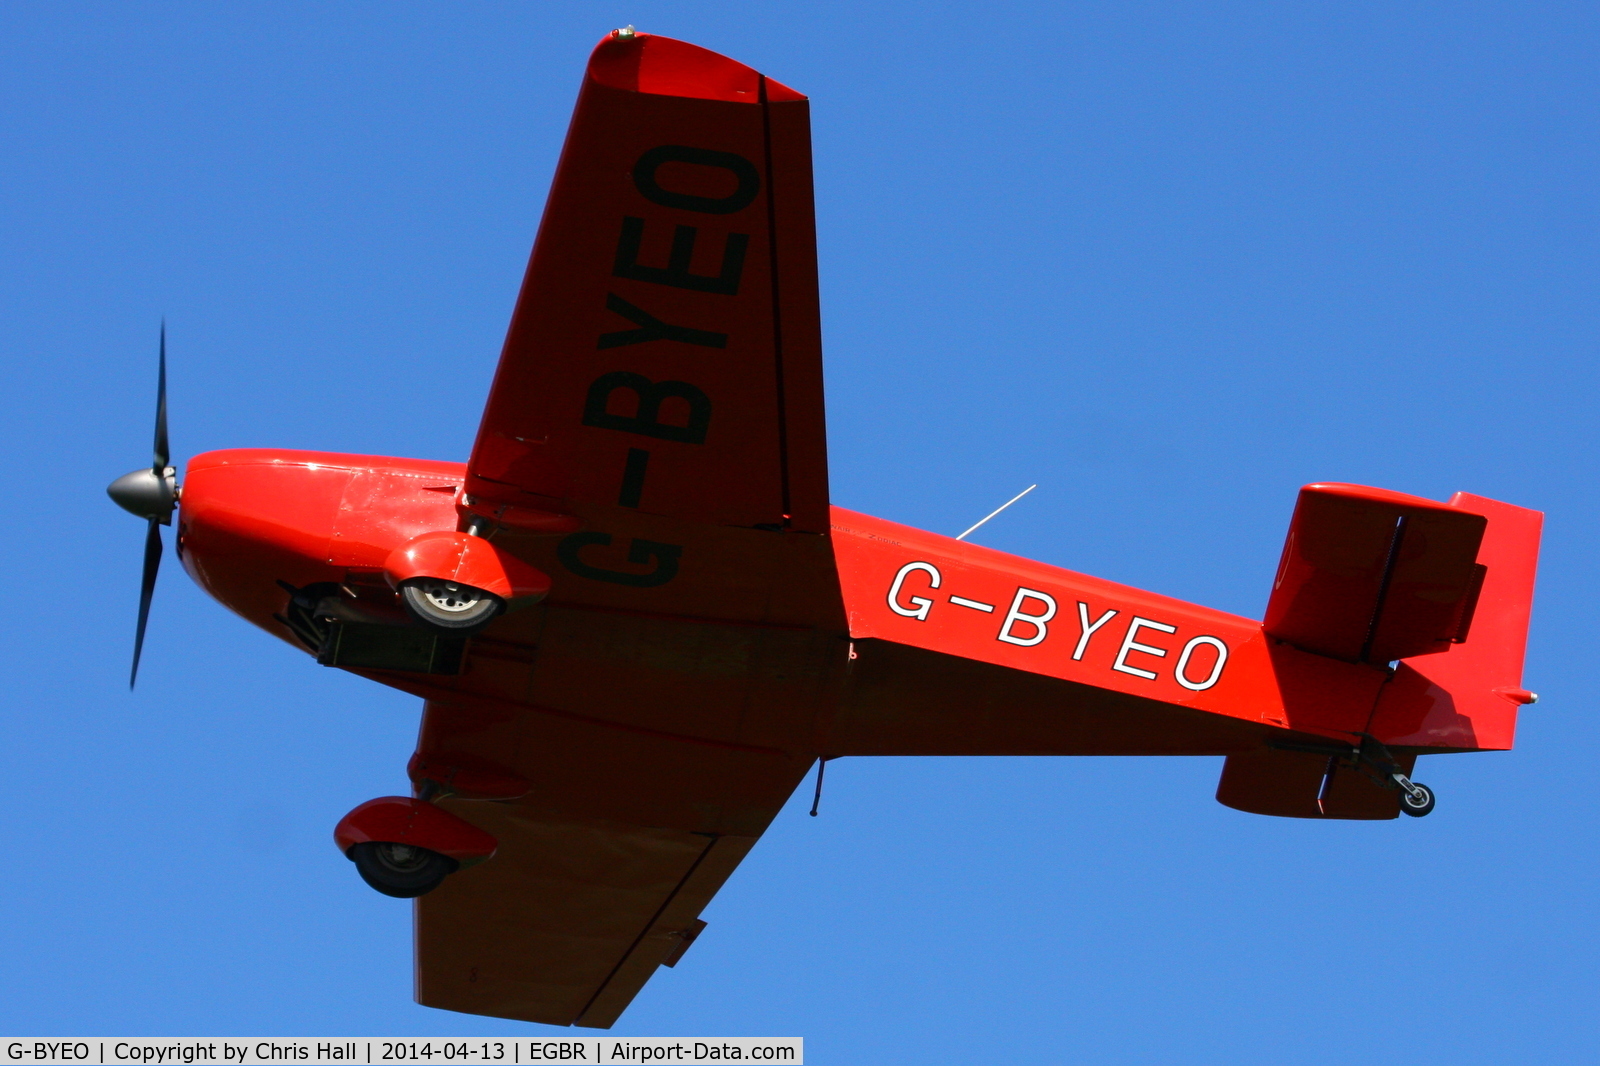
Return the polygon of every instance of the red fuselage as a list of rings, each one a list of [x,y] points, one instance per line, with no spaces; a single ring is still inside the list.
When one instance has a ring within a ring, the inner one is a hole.
[[[836,733],[819,745],[828,753],[1051,752],[1066,754],[1223,754],[1258,744],[1263,729],[1343,739],[1367,731],[1392,746],[1449,751],[1511,747],[1515,700],[1503,699],[1474,716],[1444,705],[1420,679],[1407,692],[1389,684],[1389,671],[1303,652],[1267,638],[1258,622],[835,508],[832,540],[850,638],[932,654],[958,675],[981,664],[1081,685],[1081,699],[1055,715],[1014,714],[991,730],[939,712],[942,705],[975,710],[974,695],[955,685],[924,692],[915,668],[862,665],[862,681],[846,699],[864,712],[836,717]],[[284,617],[287,588],[326,584],[381,591],[384,561],[394,549],[423,533],[460,528],[463,464],[314,452],[244,449],[205,453],[189,463],[178,518],[181,556],[190,575],[218,601],[268,632],[299,645]],[[363,670],[376,680],[428,695],[440,685],[514,701],[530,694],[484,689],[470,668],[420,691],[413,678]],[[485,637],[517,643],[515,619],[497,623]],[[889,715],[887,737],[874,737],[875,705]],[[549,606],[562,606],[563,576],[558,562]],[[903,715],[921,715],[924,727],[907,737]]]

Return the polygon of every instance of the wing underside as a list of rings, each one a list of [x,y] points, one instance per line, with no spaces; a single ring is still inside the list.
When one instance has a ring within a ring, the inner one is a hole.
[[[727,57],[668,38],[611,36],[600,44],[591,59],[469,467],[468,492],[482,499],[572,510],[600,505],[723,525],[826,532],[828,520],[807,99]]]
[[[729,58],[669,38],[612,34],[591,58],[470,462],[466,490],[475,511],[504,517],[517,507],[569,516],[578,531],[552,536],[502,521],[494,543],[551,575],[552,590],[543,604],[506,614],[468,647],[466,667],[449,692],[430,692],[418,757],[500,785],[474,797],[470,789],[440,802],[500,839],[495,858],[458,874],[417,904],[417,999],[428,1006],[556,1024],[608,1027],[659,965],[673,963],[700,929],[700,912],[781,807],[814,758],[814,723],[846,652],[829,531],[807,100]]]
[[[492,861],[453,879],[417,904],[417,1001],[445,1009],[552,1024],[608,1028],[661,964],[674,964],[703,927],[698,915],[756,841],[752,836],[698,834],[679,830],[549,820],[514,804],[478,804],[464,814],[499,838],[501,848]]]

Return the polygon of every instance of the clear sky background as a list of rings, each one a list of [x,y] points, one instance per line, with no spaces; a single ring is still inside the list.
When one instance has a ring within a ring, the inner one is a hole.
[[[682,964],[651,981],[615,1031],[635,1035],[804,1035],[811,1063],[1496,1063],[1592,1061],[1597,1053],[1597,640],[1597,82],[1600,18],[1592,4],[1351,2],[539,3],[11,3],[0,7],[0,254],[6,586],[0,816],[0,1032],[88,1035],[528,1034],[558,1030],[424,1009],[411,1003],[409,905],[370,892],[331,844],[331,827],[356,802],[404,790],[419,702],[315,663],[214,605],[167,558],[136,695],[125,691],[144,527],[104,498],[110,479],[148,461],[158,320],[170,322],[172,441],[179,460],[219,446],[279,446],[465,460],[589,49],[624,22],[725,52],[812,96],[834,502],[953,534],[1031,482],[1041,488],[974,538],[986,545],[1247,615],[1262,612],[1297,487],[1313,480],[1356,481],[1441,499],[1465,489],[1549,513],[1525,685],[1538,692],[1512,753],[1424,758],[1416,775],[1439,792],[1434,816],[1381,823],[1316,823],[1243,815],[1213,801],[1219,758],[847,760],[832,765],[819,819],[798,796],[706,914],[711,926]]]

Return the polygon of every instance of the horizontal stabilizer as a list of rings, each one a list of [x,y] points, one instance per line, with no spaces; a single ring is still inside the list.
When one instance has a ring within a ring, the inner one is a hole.
[[[1444,651],[1465,640],[1485,572],[1476,559],[1488,520],[1481,514],[1419,497],[1361,486],[1327,483],[1305,486],[1299,496],[1263,625],[1267,634],[1304,650],[1350,662],[1381,663]]]
[[[1399,817],[1399,790],[1383,787],[1346,760],[1309,752],[1265,749],[1261,751],[1230,755],[1225,761],[1216,797],[1223,805],[1251,813],[1287,817],[1359,820],[1381,820]],[[1396,758],[1397,769],[1409,776],[1416,756],[1405,756]]]

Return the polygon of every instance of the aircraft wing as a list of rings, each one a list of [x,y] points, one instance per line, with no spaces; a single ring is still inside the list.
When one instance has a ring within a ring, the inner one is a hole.
[[[460,676],[403,686],[429,699],[419,751],[427,780],[452,779],[455,796],[439,802],[500,839],[497,857],[458,875],[417,903],[417,1001],[430,1006],[562,1025],[609,1026],[658,966],[671,965],[700,927],[698,914],[781,807],[814,759],[817,708],[829,706],[849,652],[830,542],[806,98],[723,56],[663,37],[611,35],[596,48],[588,69],[467,473],[468,507],[500,520],[493,541],[552,576],[547,600],[506,614],[470,643]],[[513,519],[553,511],[571,521],[559,534]]]
[[[778,812],[811,763],[811,756],[760,745],[709,741],[616,723],[544,706],[530,708],[458,695],[428,700],[413,775],[445,783],[455,794],[437,802],[498,839],[494,858],[450,877],[441,887],[416,901],[416,998],[426,1006],[552,1024],[608,1028],[660,965],[674,965],[704,925],[698,916]]]
[[[417,1002],[445,1009],[552,1024],[609,1028],[660,965],[673,966],[705,925],[698,914],[754,843],[754,837],[700,836],[679,831],[555,824],[529,818],[515,806],[495,804],[489,812],[466,812],[502,842],[496,857],[469,876],[456,876],[417,904],[417,951],[424,964],[417,971]]]
[[[805,97],[728,58],[671,38],[610,35],[592,55],[470,463],[467,490],[476,499],[564,511],[615,508],[720,525],[825,532],[828,520],[808,107]]]

